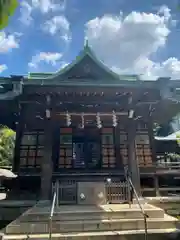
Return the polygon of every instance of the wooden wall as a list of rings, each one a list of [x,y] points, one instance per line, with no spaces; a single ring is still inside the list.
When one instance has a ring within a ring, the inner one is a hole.
[[[97,159],[101,159],[99,164],[93,168],[106,169],[112,169],[118,166],[122,166],[128,164],[128,152],[127,131],[123,128],[119,127],[119,134],[116,136],[120,138],[118,151],[115,147],[115,143],[117,140],[115,137],[114,131],[115,131],[113,127],[98,129],[95,127],[93,131],[100,134],[99,140],[97,142],[100,146],[100,152],[93,150],[93,144],[92,147],[91,158]],[[43,159],[44,139],[44,135],[42,131],[25,131],[21,140],[20,149],[20,168],[40,168],[41,162]],[[73,132],[73,128],[69,128],[59,128],[58,133],[56,132],[59,136],[58,145],[55,151],[57,154],[58,164],[55,165],[59,169],[68,169],[73,168]],[[152,166],[152,152],[149,139],[148,132],[146,126],[137,128],[136,143],[136,155],[140,167],[148,167]],[[117,159],[115,150],[120,152],[120,159]],[[74,168],[85,168],[84,166],[80,167],[80,165]],[[92,132],[93,127],[90,131]],[[55,161],[55,159],[52,160]],[[83,160],[86,161],[86,159]]]

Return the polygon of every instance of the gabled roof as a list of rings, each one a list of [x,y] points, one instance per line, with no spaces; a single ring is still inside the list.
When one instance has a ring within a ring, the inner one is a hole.
[[[60,81],[61,77],[64,81],[66,78],[66,77],[71,70],[72,72],[72,69],[78,69],[78,66],[80,66],[80,64],[85,66],[87,58],[89,58],[90,62],[100,70],[104,73],[103,74],[107,76],[108,79],[115,80],[125,80],[134,81],[139,80],[139,76],[135,75],[119,75],[106,66],[103,62],[98,59],[95,54],[90,47],[88,43],[88,41],[86,41],[86,44],[85,44],[83,49],[79,54],[74,61],[59,71],[55,73],[29,73],[28,78],[31,79],[35,79],[33,78],[40,79],[53,79],[58,78]],[[87,76],[83,77],[86,78],[86,77]]]
[[[86,43],[83,49],[72,63],[68,65],[59,72],[60,75],[66,73],[75,66],[76,66],[80,63],[82,63],[87,56],[100,68],[105,71],[109,76],[110,74],[112,78],[119,79],[119,75],[115,73],[112,71],[99,60],[94,53],[90,47],[89,48],[88,41],[86,41]]]

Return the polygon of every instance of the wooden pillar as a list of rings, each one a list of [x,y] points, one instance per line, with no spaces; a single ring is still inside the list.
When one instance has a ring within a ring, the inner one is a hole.
[[[158,177],[156,174],[154,177],[154,183],[155,193],[157,197],[160,196],[159,185]]]
[[[53,166],[52,161],[52,137],[53,129],[51,118],[51,113],[49,109],[46,109],[45,123],[44,128],[44,156],[42,161],[41,170],[41,200],[49,200],[51,195],[52,179],[52,170]],[[47,106],[48,105],[50,104],[50,100],[48,96]]]
[[[138,163],[136,156],[136,146],[135,142],[136,132],[136,127],[135,123],[137,123],[132,119],[128,119],[128,127],[127,131],[128,135],[128,165],[131,176],[132,182],[136,190],[138,196],[141,197],[140,179],[140,175]]]
[[[152,162],[153,166],[152,166],[153,168],[152,169],[154,170],[154,174],[155,174],[153,178],[154,180],[154,187],[156,195],[156,196],[160,196],[159,188],[158,177],[156,174],[156,168],[157,162],[155,146],[154,136],[153,127],[153,122],[152,113],[150,110],[147,122],[148,127],[148,131],[150,147],[152,155]]]
[[[120,130],[119,126],[118,126],[114,128],[114,141],[115,145],[114,146],[115,150],[116,166],[121,169],[123,169],[123,163],[121,158],[120,149]]]
[[[51,121],[50,119],[46,119],[44,133],[44,156],[42,161],[41,170],[41,200],[48,200],[50,197],[52,181],[52,142],[52,128]]]
[[[53,166],[53,171],[56,172],[59,167],[59,157],[60,141],[60,125],[58,121],[54,120],[52,124],[53,126],[53,130],[51,131],[53,131],[52,135],[53,133],[52,146],[52,154],[53,164],[52,162]]]
[[[15,147],[14,151],[13,168],[13,172],[18,172],[20,167],[20,149],[21,141],[23,133],[24,127],[24,108],[20,106],[19,107],[19,116],[18,121],[16,125],[16,132]]]
[[[153,167],[155,167],[156,162],[156,158],[155,143],[154,139],[153,124],[153,120],[151,114],[151,112],[148,117],[147,124],[148,129],[149,141],[151,150],[152,156]]]

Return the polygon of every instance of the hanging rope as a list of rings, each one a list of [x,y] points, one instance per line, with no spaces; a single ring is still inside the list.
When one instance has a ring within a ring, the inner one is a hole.
[[[66,122],[67,126],[70,126],[71,124],[71,116],[67,111],[66,114]]]
[[[116,127],[118,123],[117,122],[117,117],[115,111],[114,112],[113,110],[112,115],[113,126]]]
[[[81,116],[81,128],[84,129],[85,124],[84,113],[82,113]]]
[[[102,124],[101,120],[100,115],[101,114],[97,113],[96,118],[97,126],[99,129],[102,128]]]

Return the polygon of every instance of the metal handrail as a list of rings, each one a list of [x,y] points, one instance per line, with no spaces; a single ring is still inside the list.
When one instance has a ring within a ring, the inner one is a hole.
[[[145,212],[141,204],[136,190],[134,184],[133,185],[130,175],[129,177],[129,172],[127,168],[125,168],[125,177],[127,182],[129,186],[129,188],[131,188],[135,196],[136,200],[138,204],[144,219],[144,228],[145,232],[144,239],[147,240],[148,236],[148,232],[147,228],[148,230],[147,223],[147,218],[149,218],[149,217]],[[131,202],[130,202],[131,200],[129,200],[129,204],[131,204]]]
[[[55,184],[55,188],[53,194],[53,199],[51,207],[51,209],[49,217],[49,240],[53,239],[52,238],[52,223],[54,212],[55,206],[57,195],[57,188]]]

